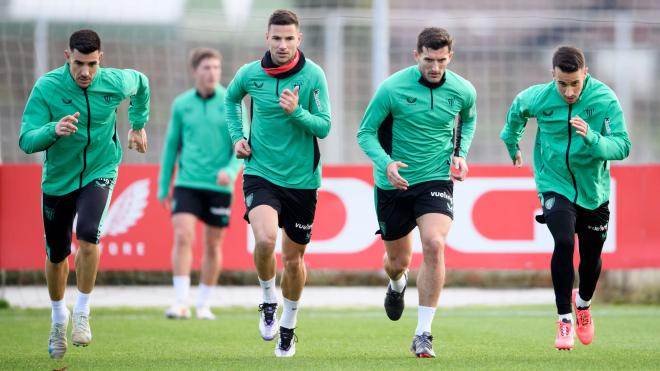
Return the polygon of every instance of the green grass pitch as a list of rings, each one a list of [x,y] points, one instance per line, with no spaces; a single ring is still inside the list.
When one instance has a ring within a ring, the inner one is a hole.
[[[556,318],[552,306],[439,308],[432,328],[437,359],[415,359],[408,350],[416,323],[416,308],[407,308],[401,321],[389,322],[381,308],[359,309],[312,309],[303,307],[299,316],[297,334],[299,339],[296,357],[289,359],[276,359],[273,353],[275,342],[261,341],[257,326],[258,310],[216,308],[217,321],[181,321],[166,320],[161,309],[93,309],[91,320],[94,342],[85,349],[71,346],[69,329],[69,349],[63,360],[50,360],[47,353],[47,339],[50,321],[50,310],[0,309],[0,370],[45,370],[49,369],[88,370],[296,370],[406,370],[431,367],[441,369],[559,370],[576,369],[585,370],[660,369],[660,306],[598,306],[593,311],[596,327],[595,340],[590,346],[582,346],[576,338],[576,348],[571,351],[558,351],[553,348]]]

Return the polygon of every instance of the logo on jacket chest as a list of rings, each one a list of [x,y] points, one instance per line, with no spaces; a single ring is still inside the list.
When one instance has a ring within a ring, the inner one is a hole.
[[[72,103],[72,99],[63,97],[62,96],[61,100],[64,105],[71,105]]]
[[[264,82],[253,81],[253,84],[256,89],[261,89],[263,87],[264,83]]]
[[[106,104],[108,104],[112,102],[112,95],[103,95],[103,99]]]
[[[412,97],[406,97],[406,100],[408,104],[412,104],[411,105],[416,103],[417,99],[418,98]]]
[[[588,118],[589,118],[595,113],[595,109],[592,107],[588,107],[584,109],[583,114],[585,116]]]

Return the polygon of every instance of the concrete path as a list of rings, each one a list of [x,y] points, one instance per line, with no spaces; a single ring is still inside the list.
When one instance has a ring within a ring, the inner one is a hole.
[[[550,304],[554,303],[553,289],[487,289],[465,288],[447,288],[443,290],[439,307],[453,307],[471,305],[501,305]],[[166,307],[173,302],[173,288],[169,286],[99,286],[94,290],[91,304],[95,307]],[[382,307],[386,287],[313,287],[304,288],[301,306],[328,308],[335,307]],[[258,286],[221,286],[216,289],[211,300],[212,307],[256,307],[260,302],[261,294]],[[0,297],[4,297],[13,307],[28,308],[43,308],[50,307],[46,286],[10,286],[0,290]],[[406,292],[406,306],[418,306],[417,289],[411,287]],[[66,291],[66,302],[70,307],[75,302],[76,287],[68,287]],[[195,302],[198,289],[194,286],[191,290],[191,305]]]

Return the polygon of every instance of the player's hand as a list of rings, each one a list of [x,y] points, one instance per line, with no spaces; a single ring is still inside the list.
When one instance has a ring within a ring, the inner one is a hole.
[[[246,139],[240,139],[234,146],[234,151],[238,159],[244,159],[248,158],[251,154],[251,148]]]
[[[469,171],[468,166],[464,158],[458,156],[454,156],[452,160],[451,176],[453,180],[462,181],[465,179]]]
[[[298,105],[299,99],[298,92],[300,87],[296,85],[294,88],[293,92],[288,89],[284,89],[281,94],[279,98],[279,104],[284,110],[287,114],[291,114],[295,110]]]
[[[218,185],[219,185],[223,186],[228,185],[231,183],[231,179],[227,173],[223,170],[220,170],[217,174],[217,178],[216,180]]]
[[[73,124],[78,122],[78,118],[81,114],[78,112],[76,112],[72,115],[68,115],[62,118],[55,126],[55,131],[57,136],[69,136],[73,134],[77,131],[77,127]]]
[[[408,181],[399,175],[399,168],[406,168],[409,166],[403,162],[397,161],[393,161],[387,166],[386,171],[387,177],[389,182],[397,189],[406,190],[408,187]]]
[[[131,128],[128,133],[128,149],[134,149],[140,153],[145,153],[147,149],[147,137],[146,132],[144,128],[135,130]]]
[[[168,194],[161,202],[162,206],[166,209],[170,211],[171,207],[172,196]]]
[[[572,126],[576,129],[576,133],[584,138],[586,137],[588,130],[589,132],[589,127],[587,123],[581,118],[578,116],[574,116],[576,117],[571,118],[570,122]]]
[[[523,165],[522,153],[519,149],[516,153],[515,159],[513,161],[513,165],[518,168],[521,168]]]

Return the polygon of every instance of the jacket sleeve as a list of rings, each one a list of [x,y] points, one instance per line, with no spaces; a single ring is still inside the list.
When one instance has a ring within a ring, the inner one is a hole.
[[[170,121],[167,129],[162,152],[159,176],[158,197],[160,201],[164,200],[168,195],[170,191],[171,180],[174,170],[176,159],[178,155],[182,141],[182,124],[180,115],[177,109],[176,100],[172,106]]]
[[[391,106],[388,89],[382,84],[375,94],[368,106],[365,113],[357,133],[357,140],[359,145],[364,152],[371,160],[374,164],[374,167],[379,171],[385,172],[387,167],[393,160],[386,152],[381,145],[378,136],[378,131],[383,122],[391,112]]]
[[[148,78],[143,73],[130,69],[120,70],[122,78],[122,91],[125,98],[130,97],[130,105],[128,109],[128,117],[132,129],[139,129],[144,128],[149,118],[150,91]]]
[[[456,132],[456,139],[454,155],[466,158],[475,133],[477,116],[476,105],[476,91],[473,86],[470,85],[470,94],[459,114],[460,120]]]
[[[244,66],[239,69],[231,82],[227,88],[225,99],[225,118],[232,144],[232,151],[233,149],[233,144],[244,138],[243,128],[248,122],[242,118],[247,116],[241,101],[247,93],[243,86],[244,71],[247,66]]]
[[[621,160],[625,158],[629,155],[631,144],[626,128],[623,112],[617,99],[613,99],[609,105],[607,112],[609,116],[605,120],[603,124],[603,132],[599,133],[590,129],[584,139],[586,145],[591,148],[595,158],[603,160]]]
[[[310,92],[311,95],[310,100],[309,111],[298,105],[294,111],[289,116],[293,123],[301,127],[312,135],[322,139],[328,136],[331,127],[329,94],[325,74],[319,68],[318,77],[314,86]]]
[[[518,143],[519,143],[524,133],[527,121],[533,116],[530,110],[532,91],[528,89],[517,95],[513,101],[511,106],[508,111],[505,125],[500,134],[500,138],[505,144],[511,159],[515,160],[516,153],[519,149]]]
[[[57,121],[52,121],[50,110],[42,94],[38,84],[36,84],[31,93],[28,99],[23,115],[19,137],[19,146],[24,152],[28,154],[46,150],[58,140],[55,130]]]
[[[237,159],[232,153],[232,156],[230,156],[230,160],[226,167],[223,170],[229,175],[233,182],[236,178],[243,165],[244,161],[243,159]],[[242,103],[241,106],[242,115],[243,135],[248,137],[249,125],[249,120],[247,111]],[[230,138],[230,142],[225,144],[230,147],[232,152],[233,153],[233,144]]]

